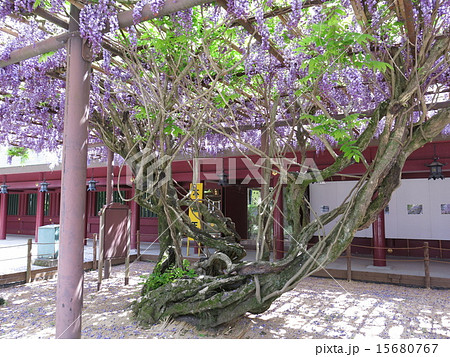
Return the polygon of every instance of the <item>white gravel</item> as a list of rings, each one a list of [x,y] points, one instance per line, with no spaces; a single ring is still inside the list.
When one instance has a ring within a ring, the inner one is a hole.
[[[266,338],[311,338],[315,339],[344,338],[390,338],[394,339],[417,338],[450,338],[450,290],[431,290],[390,285],[315,278],[304,279],[296,289],[283,295],[266,313],[255,315],[249,314],[233,325],[213,330],[199,330],[185,323],[174,321],[166,321],[146,329],[140,328],[132,318],[130,304],[138,295],[141,287],[139,275],[151,272],[154,263],[136,262],[131,265],[130,285],[123,286],[123,266],[113,267],[111,278],[105,281],[100,292],[96,291],[98,273],[93,271],[85,273],[84,304],[82,323],[82,338],[88,339],[125,338]],[[5,306],[0,306],[0,338],[55,338],[55,313],[56,279],[0,289],[0,294],[7,302]]]

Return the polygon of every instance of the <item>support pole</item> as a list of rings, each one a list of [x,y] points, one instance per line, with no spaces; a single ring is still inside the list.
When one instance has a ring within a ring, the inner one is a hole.
[[[93,194],[95,194],[96,193],[89,191],[85,191],[86,197],[85,216],[85,228],[84,241],[84,245],[87,245],[87,240],[89,229],[89,219],[91,212],[90,205],[91,207],[92,198]]]
[[[27,244],[27,266],[26,279],[26,283],[30,283],[31,281],[31,274],[32,256],[32,239],[28,239]]]
[[[113,187],[114,183],[113,170],[113,153],[108,147],[107,152],[107,166],[106,189],[106,206],[113,202]],[[105,259],[104,262],[104,278],[107,279],[110,277],[111,265],[111,259]]]
[[[272,167],[268,160],[264,160],[263,164],[260,169],[261,171],[261,203],[258,209],[258,234],[256,242],[256,261],[269,260],[271,250],[273,250],[273,238],[268,236],[268,226],[270,218],[267,211],[269,206],[268,201],[271,199],[269,195]],[[264,125],[261,129],[261,150],[270,156],[270,138],[267,125]]]
[[[101,214],[100,219],[100,223],[99,244],[99,250],[98,271],[98,278],[97,291],[101,290],[101,285],[103,277],[104,255],[104,212],[103,208]]]
[[[97,258],[97,234],[96,232],[93,236],[93,269],[96,270],[98,265]]]
[[[44,224],[44,216],[45,192],[41,192],[39,188],[37,195],[37,201],[36,212],[35,233],[35,242],[38,242],[38,237],[39,227],[43,226]]]
[[[140,250],[141,237],[140,230],[138,230],[137,233],[137,256],[136,260],[138,260],[139,262],[141,255],[141,248]]]
[[[108,147],[107,152],[107,167],[106,188],[106,205],[109,205],[113,200],[113,187],[114,183],[113,170],[113,153]]]
[[[125,262],[125,279],[124,284],[127,285],[129,284],[129,280],[130,260],[130,256],[131,236],[131,213],[132,212],[128,211],[127,234],[127,250]]]
[[[6,239],[7,227],[7,216],[8,198],[8,194],[0,194],[0,240],[4,240]]]
[[[283,190],[281,186],[276,203],[276,205],[274,209],[273,230],[275,242],[275,259],[279,260],[284,257],[284,241],[283,208]]]
[[[136,201],[132,199],[131,204],[131,249],[136,249],[137,247],[137,233],[140,228],[140,207]],[[135,188],[133,184],[132,193],[132,197],[136,196],[135,195]]]
[[[56,338],[81,338],[81,314],[83,302],[83,258],[85,223],[85,216],[87,153],[90,78],[90,63],[82,58],[83,43],[78,33],[79,27],[79,16],[80,10],[71,4],[69,29],[72,34],[68,42],[67,56],[66,93],[64,120],[62,172],[60,224],[60,237],[56,313]]]
[[[110,258],[103,260],[104,268],[104,279],[109,279],[110,277],[111,270],[112,266],[112,259]]]
[[[384,209],[379,214],[376,220],[372,225],[374,249],[373,254],[373,266],[386,266],[386,247],[385,230]]]

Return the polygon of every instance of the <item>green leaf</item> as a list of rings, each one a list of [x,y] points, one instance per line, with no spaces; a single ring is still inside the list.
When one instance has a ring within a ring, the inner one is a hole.
[[[165,127],[163,132],[167,135],[171,135],[175,137],[177,137],[180,135],[184,135],[185,133],[181,128],[174,124],[170,124]]]
[[[393,69],[392,65],[389,64],[389,63],[378,61],[370,61],[367,63],[368,67],[379,70],[379,71],[384,73],[385,72],[387,68],[392,69]]]
[[[356,140],[350,140],[342,144],[341,149],[345,157],[352,159],[356,162],[359,163],[363,156],[358,146],[354,145],[356,142]]]
[[[54,53],[55,55],[56,51],[51,51],[46,53],[45,53],[40,56],[38,60],[39,63],[46,62],[50,56],[51,57]]]
[[[7,150],[7,155],[11,157],[19,157],[20,159],[21,164],[24,164],[25,162],[29,157],[29,151],[27,148],[23,147],[9,147]]]

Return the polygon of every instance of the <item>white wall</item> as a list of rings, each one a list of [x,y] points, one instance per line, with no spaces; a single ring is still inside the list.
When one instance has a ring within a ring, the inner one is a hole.
[[[450,204],[450,179],[438,180],[414,179],[402,180],[401,186],[394,192],[389,205],[389,214],[385,214],[386,230],[386,237],[391,238],[427,239],[450,240],[450,214],[441,214],[441,204]],[[408,214],[407,204],[421,204],[423,209],[421,214]]]
[[[319,215],[325,213],[321,211],[323,206],[329,206],[329,211],[341,205],[350,192],[356,182],[350,181],[341,181],[339,182],[327,182],[310,185],[310,196],[312,209]],[[355,237],[372,237],[372,229],[370,228],[356,232]],[[334,225],[335,220],[325,226],[325,233],[328,233]],[[312,214],[311,219],[315,218]]]
[[[441,214],[441,204],[450,204],[450,179],[438,180],[416,179],[402,180],[401,186],[393,193],[389,206],[389,212],[385,213],[386,236],[388,238],[427,239],[450,240],[450,214]],[[340,205],[353,186],[355,182],[345,181],[340,182],[329,182],[322,184],[315,184],[310,186],[311,200],[312,208],[321,215],[321,206],[329,206],[330,210]],[[407,204],[418,204],[422,205],[422,212],[419,214],[408,214]],[[357,232],[356,237],[372,237],[372,230],[370,228]],[[325,231],[328,233],[333,224],[331,223],[325,227]]]
[[[53,153],[46,151],[44,151],[38,154],[32,151],[29,152],[29,158],[22,163],[20,158],[16,157],[12,158],[11,164],[8,163],[7,158],[8,160],[7,151],[7,147],[0,146],[0,168],[20,166],[25,166],[41,164],[47,164],[53,166],[59,164],[59,158],[57,153]]]

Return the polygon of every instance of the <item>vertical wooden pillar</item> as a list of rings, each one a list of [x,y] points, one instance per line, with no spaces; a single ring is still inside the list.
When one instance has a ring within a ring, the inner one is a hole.
[[[107,147],[107,166],[106,189],[106,206],[113,202],[113,188],[114,184],[113,167],[113,152]],[[111,265],[111,259],[106,259],[104,262],[104,278],[107,279],[110,277]],[[99,238],[102,239],[104,238]]]
[[[136,235],[137,243],[136,242],[137,248],[137,255],[136,260],[138,260],[139,261],[141,256],[140,243],[141,242],[140,231],[138,230]]]
[[[384,209],[379,214],[376,220],[372,225],[374,250],[373,251],[373,266],[386,266],[386,247],[385,230]]]
[[[7,219],[8,199],[8,194],[0,194],[0,239],[4,240],[5,238],[6,240],[7,224]]]
[[[131,204],[131,249],[136,249],[137,247],[137,233],[140,228],[140,207],[136,201],[132,199]],[[134,184],[131,193],[132,191],[132,197],[136,196],[135,195],[135,189]]]
[[[35,229],[35,242],[38,242],[38,228],[44,225],[44,212],[45,206],[44,208],[45,202],[45,192],[41,192],[39,187],[37,194],[36,216]]]
[[[83,301],[83,260],[85,224],[84,217],[85,210],[88,131],[89,99],[90,85],[90,62],[83,59],[83,42],[79,34],[79,16],[80,10],[71,4],[70,13],[69,31],[73,34],[68,41],[67,52],[66,90],[64,122],[62,168],[60,236],[56,312],[56,338],[81,338],[81,317]]]
[[[98,263],[97,260],[97,240],[98,240],[97,236],[98,236],[96,232],[94,235],[93,233],[93,269],[96,270],[97,268]]]
[[[87,245],[87,238],[89,234],[89,218],[92,213],[92,208],[91,210],[93,197],[95,193],[96,192],[87,191],[86,189],[86,196],[85,215],[85,228],[84,241],[84,245]]]
[[[274,210],[273,225],[273,229],[275,244],[275,259],[282,259],[284,256],[284,227],[283,222],[284,224],[283,215],[283,189],[281,188],[277,198],[276,203]]]
[[[113,200],[113,187],[114,183],[113,168],[113,152],[109,149],[107,149],[107,167],[106,188],[106,205],[109,205]]]
[[[27,264],[26,279],[26,283],[30,283],[31,281],[31,276],[32,258],[32,239],[28,239],[27,244]]]

